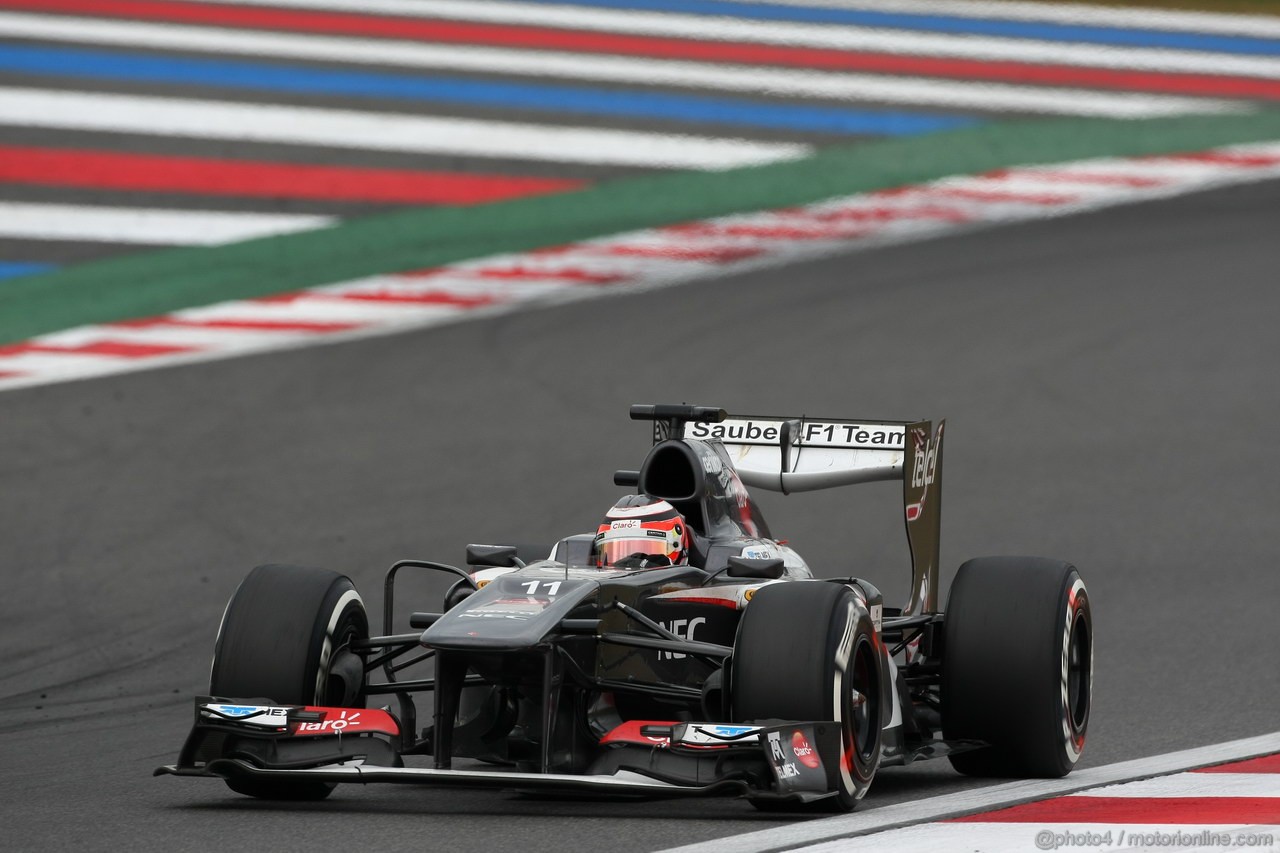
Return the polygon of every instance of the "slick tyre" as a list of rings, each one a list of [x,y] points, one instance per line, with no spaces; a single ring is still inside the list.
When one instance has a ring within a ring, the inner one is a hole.
[[[1088,592],[1077,570],[1070,563],[1029,557],[989,557],[970,560],[961,566],[952,585],[945,620],[941,689],[943,730],[945,738],[982,740],[990,747],[950,755],[951,764],[962,774],[987,777],[1054,778],[1069,774],[1083,752],[1091,704],[1093,648],[1092,618]]]
[[[279,704],[345,707],[363,707],[364,667],[362,659],[349,649],[353,640],[369,638],[368,621],[363,602],[349,578],[331,571],[287,565],[266,565],[255,568],[242,582],[228,603],[216,640],[210,679],[210,695],[235,699],[265,699]],[[241,794],[270,799],[322,799],[335,787],[330,783],[228,779],[227,785]]]
[[[771,584],[758,589],[743,614],[735,642],[729,678],[733,719],[741,722],[771,720],[804,721],[835,721],[841,725],[842,755],[839,767],[832,770],[836,795],[813,804],[818,810],[851,811],[867,791],[879,766],[884,707],[882,696],[885,676],[880,645],[867,609],[848,587],[834,583],[807,581]],[[771,810],[794,807],[767,800],[755,800],[756,807]]]

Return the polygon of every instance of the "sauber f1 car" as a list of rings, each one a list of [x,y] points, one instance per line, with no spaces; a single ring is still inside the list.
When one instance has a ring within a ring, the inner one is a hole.
[[[262,565],[246,576],[226,607],[214,648],[209,695],[194,699],[194,726],[175,763],[156,774],[221,778],[238,793],[275,799],[319,799],[341,782],[385,782],[656,797],[739,795],[761,808],[853,809],[881,767],[945,755],[959,772],[978,776],[1055,777],[1069,773],[1082,754],[1091,703],[1092,631],[1089,597],[1078,571],[1066,562],[1024,557],[988,557],[965,561],[954,578],[945,613],[938,606],[941,479],[944,423],[731,416],[718,408],[642,404],[631,408],[631,419],[652,422],[653,444],[638,470],[618,471],[614,483],[633,488],[597,532],[564,537],[543,558],[524,563],[516,546],[469,545],[466,569],[430,561],[399,561],[385,574],[382,635],[371,636],[363,600],[346,576],[315,568]],[[746,486],[788,493],[898,478],[903,482],[904,517],[913,570],[903,607],[886,607],[871,580],[850,576],[817,578],[798,553],[771,533]],[[440,572],[454,579],[439,611],[410,613],[410,633],[393,633],[396,579],[404,572]],[[613,561],[603,555],[624,533],[665,542]],[[661,529],[643,530],[635,518],[657,505],[670,511]]]

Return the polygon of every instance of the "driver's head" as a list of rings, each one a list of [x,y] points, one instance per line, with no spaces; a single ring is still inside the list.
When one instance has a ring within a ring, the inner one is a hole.
[[[650,568],[687,563],[689,536],[683,517],[670,503],[642,495],[630,495],[619,500],[609,511],[598,529],[593,547],[593,554],[596,564],[601,567]]]

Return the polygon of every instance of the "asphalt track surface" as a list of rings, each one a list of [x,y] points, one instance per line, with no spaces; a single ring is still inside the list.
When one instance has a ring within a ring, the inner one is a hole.
[[[203,689],[219,612],[240,578],[256,562],[283,561],[347,569],[376,613],[383,567],[404,556],[460,561],[466,541],[536,541],[591,528],[618,492],[610,472],[639,464],[647,444],[646,426],[625,420],[628,403],[685,400],[747,412],[862,417],[948,417],[942,557],[949,570],[974,554],[1027,553],[1070,559],[1081,568],[1094,600],[1097,641],[1095,708],[1084,762],[1092,766],[1277,730],[1280,578],[1273,530],[1280,499],[1276,390],[1280,181],[1077,216],[964,234],[668,290],[629,294],[391,337],[0,394],[0,549],[5,587],[0,624],[0,845],[7,850],[377,849],[458,851],[595,849],[645,851],[782,824],[735,800],[654,804],[533,799],[503,793],[347,786],[323,804],[281,805],[239,798],[214,781],[151,778],[154,766],[173,761],[190,720],[190,696]],[[824,574],[864,574],[901,599],[908,564],[894,485],[766,499],[774,534],[790,539]],[[883,772],[863,808],[974,786],[941,763]]]

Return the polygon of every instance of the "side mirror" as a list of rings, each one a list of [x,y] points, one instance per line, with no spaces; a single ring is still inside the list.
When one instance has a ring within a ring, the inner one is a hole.
[[[466,561],[468,565],[501,568],[514,568],[520,565],[516,558],[517,550],[516,546],[498,545],[469,544],[466,549]]]
[[[727,575],[731,577],[775,580],[781,578],[785,571],[783,558],[754,559],[732,556],[727,559],[728,564]]]

